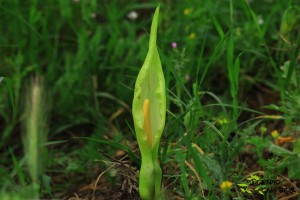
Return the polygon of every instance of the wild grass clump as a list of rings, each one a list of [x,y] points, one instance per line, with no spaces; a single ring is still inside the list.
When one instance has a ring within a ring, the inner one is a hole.
[[[158,66],[160,59],[163,78],[156,79],[151,70],[150,83],[160,87],[153,92],[147,93],[147,83],[142,88],[142,101],[137,101],[139,96],[135,94],[135,83],[148,52],[148,44],[153,35],[150,30],[152,14],[158,4],[157,0],[143,1],[131,0],[123,1],[111,0],[95,1],[73,0],[45,1],[0,0],[0,167],[0,196],[7,199],[20,198],[48,198],[67,199],[74,196],[78,198],[139,199],[139,191],[162,193],[167,197],[182,199],[265,199],[295,198],[299,197],[300,163],[300,145],[299,138],[300,116],[300,82],[299,47],[300,8],[297,0],[280,1],[270,0],[218,0],[160,1],[160,18],[158,30],[156,58],[146,64]],[[164,92],[165,99],[162,103],[165,119],[157,117],[158,109],[154,96]],[[150,175],[157,168],[152,178],[144,178],[141,163],[145,169],[145,146],[147,151]],[[273,192],[274,186],[282,190],[289,188],[289,193]],[[278,185],[253,185],[264,180]],[[153,139],[155,128],[159,129],[158,140]],[[138,187],[139,178],[146,182],[145,186]],[[135,139],[147,140],[145,145]],[[131,106],[134,98],[137,106]]]

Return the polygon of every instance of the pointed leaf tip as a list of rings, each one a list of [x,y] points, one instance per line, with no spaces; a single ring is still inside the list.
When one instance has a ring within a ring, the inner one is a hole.
[[[152,47],[156,46],[157,35],[157,31],[158,23],[159,15],[160,5],[158,5],[153,16],[152,24],[151,26],[150,37],[149,44],[149,48],[154,48]]]

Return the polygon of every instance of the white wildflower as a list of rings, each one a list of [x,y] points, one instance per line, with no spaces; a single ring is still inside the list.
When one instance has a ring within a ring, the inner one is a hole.
[[[258,24],[261,25],[265,22],[264,21],[261,15],[260,14],[257,18]]]
[[[138,17],[138,13],[136,11],[132,11],[128,13],[127,16],[130,20],[136,20]]]

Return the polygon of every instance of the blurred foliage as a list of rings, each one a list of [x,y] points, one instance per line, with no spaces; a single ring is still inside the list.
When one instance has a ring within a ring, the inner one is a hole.
[[[47,167],[42,178],[40,192],[42,196],[53,197],[62,192],[77,187],[79,182],[88,179],[89,183],[97,178],[99,167],[103,172],[109,165],[102,161],[106,159],[98,150],[114,157],[117,147],[123,148],[135,164],[139,165],[134,136],[131,108],[135,79],[146,55],[152,14],[159,1],[161,5],[158,45],[167,86],[167,122],[161,146],[161,163],[164,170],[164,182],[171,185],[165,192],[191,199],[199,199],[201,195],[208,198],[249,197],[236,188],[227,193],[222,192],[220,185],[224,182],[240,183],[255,170],[264,172],[264,177],[272,179],[283,176],[299,180],[299,171],[295,166],[299,165],[299,134],[300,86],[299,82],[300,22],[299,2],[295,0],[280,1],[268,0],[218,1],[176,0],[149,1],[139,0],[52,0],[38,1],[0,0],[0,77],[8,77],[11,83],[15,105],[15,115],[11,106],[11,96],[1,78],[0,91],[0,184],[0,194],[5,193],[4,198],[20,198],[7,194],[16,191],[25,196],[31,191],[29,173],[25,164],[26,157],[22,151],[21,137],[23,133],[20,123],[24,118],[24,103],[31,80],[35,77],[43,77],[49,100],[45,107],[52,108],[48,114],[49,122]],[[292,142],[287,142],[279,147],[270,133],[275,129],[279,131],[279,137],[292,138]],[[71,178],[66,182],[55,182],[59,174]],[[118,181],[111,178],[112,186]],[[254,164],[247,162],[250,156]]]

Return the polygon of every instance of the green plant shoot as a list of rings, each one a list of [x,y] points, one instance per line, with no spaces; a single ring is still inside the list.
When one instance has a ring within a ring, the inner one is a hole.
[[[160,141],[165,124],[166,106],[165,81],[159,56],[156,45],[157,31],[159,12],[159,5],[155,11],[151,27],[149,46],[149,49],[143,65],[137,77],[135,85],[134,96],[132,108],[135,129],[136,135],[142,158],[139,180],[139,192],[142,199],[147,200],[157,199],[161,198],[161,189],[162,173],[159,162],[158,156],[158,152]]]
[[[14,114],[15,112],[15,108],[14,99],[13,90],[12,88],[10,79],[6,77],[0,77],[0,85],[2,81],[3,82],[6,84],[6,85],[10,99],[12,106]]]

